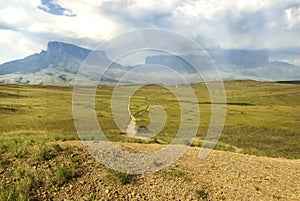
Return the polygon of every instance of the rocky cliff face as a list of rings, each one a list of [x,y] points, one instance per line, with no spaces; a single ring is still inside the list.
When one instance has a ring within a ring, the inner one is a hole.
[[[54,41],[50,41],[47,46],[47,49],[22,59],[9,62],[0,65],[0,82],[35,83],[45,83],[45,80],[51,80],[47,84],[64,82],[69,83],[76,77],[81,65],[90,54],[93,59],[88,60],[88,65],[93,66],[99,72],[106,72],[106,75],[101,78],[108,83],[115,83],[125,74],[138,66],[127,67],[111,61],[103,51],[92,51],[88,49],[82,48],[75,45]],[[208,50],[208,52],[224,79],[244,79],[267,80],[300,80],[300,67],[283,62],[277,61],[269,61],[269,56],[267,51],[231,50]],[[188,63],[184,59],[188,58],[196,61],[197,67],[203,70],[211,66],[207,58],[200,58],[194,55],[177,56],[173,55],[158,55],[145,57],[145,64],[155,64],[158,66],[165,66],[174,70],[183,75],[194,76],[196,72],[194,68]],[[159,77],[166,74],[161,68],[149,69],[153,77]],[[140,76],[142,80],[145,73]],[[105,69],[109,66],[109,70]]]
[[[258,51],[236,50],[215,50],[211,51],[207,51],[209,55],[216,64],[220,64],[222,66],[230,66],[230,68],[238,69],[253,68],[265,66],[270,64],[268,55],[266,51]],[[160,55],[158,56],[151,56],[146,58],[146,64],[157,64],[169,66],[176,70],[179,72],[185,71],[184,72],[194,73],[190,64],[189,64],[179,56],[165,55]],[[202,65],[204,66],[208,64],[208,59],[204,58]],[[193,58],[193,55],[188,56]]]
[[[47,50],[43,50],[39,53],[26,57],[26,58],[9,62],[0,65],[0,82],[25,83],[45,83],[49,84],[58,83],[72,83],[77,75],[82,64],[92,51],[88,49],[82,48],[75,45],[54,41],[48,43]],[[121,65],[110,61],[104,51],[93,51],[93,63],[89,63],[89,65],[94,65],[99,71],[103,71],[110,63],[113,70],[108,71],[107,75],[102,78],[108,80],[108,82],[115,82],[114,78],[119,74],[112,72],[116,69],[121,70],[125,68]]]
[[[50,55],[57,56],[67,55],[80,59],[84,60],[91,52],[91,50],[90,50],[73,45],[60,42],[52,41],[53,42],[49,42],[47,46],[47,50],[46,53]]]
[[[39,53],[29,56],[23,59],[17,60],[0,65],[0,74],[17,73],[15,72],[24,73],[34,73],[47,68],[55,68],[66,71],[76,73],[80,65],[92,51],[90,50],[73,45],[60,42],[53,41],[48,43],[46,51],[44,50]],[[107,58],[103,52],[103,58]]]

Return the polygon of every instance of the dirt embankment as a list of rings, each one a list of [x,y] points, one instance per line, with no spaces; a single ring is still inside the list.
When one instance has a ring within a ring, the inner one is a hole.
[[[46,198],[51,198],[71,200],[76,198],[87,199],[92,198],[98,200],[206,200],[296,200],[300,200],[300,160],[290,160],[251,156],[228,152],[218,151],[214,151],[206,158],[202,160],[198,159],[199,148],[191,147],[187,153],[174,164],[166,169],[156,172],[148,174],[135,176],[126,184],[121,184],[118,177],[109,172],[104,166],[96,162],[94,158],[86,152],[82,153],[83,158],[79,165],[83,167],[84,173],[78,178],[76,178],[57,189],[53,192],[48,192]],[[147,145],[143,144],[121,143],[116,144],[123,149],[132,152],[147,152],[160,149],[161,145],[153,144]],[[61,146],[74,146],[78,147],[82,146],[80,142],[62,142]]]

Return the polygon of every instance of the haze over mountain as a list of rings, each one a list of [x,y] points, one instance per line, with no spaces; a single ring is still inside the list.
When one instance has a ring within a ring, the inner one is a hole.
[[[75,45],[58,42],[54,41],[47,44],[47,51],[43,50],[39,53],[34,54],[22,59],[9,62],[0,65],[0,82],[19,83],[34,83],[32,84],[43,83],[51,84],[58,83],[72,83],[78,72],[81,65],[89,54],[91,53],[91,50],[79,47]],[[122,68],[122,66],[118,64],[112,62],[106,57],[105,52],[97,51],[98,55],[99,61],[98,65],[105,66],[111,64],[112,69]],[[110,80],[110,82],[114,82],[114,80]]]
[[[64,83],[73,83],[81,65],[92,51],[75,45],[55,41],[48,43],[47,50],[43,50],[39,53],[34,54],[22,59],[9,62],[0,65],[0,82],[17,83],[43,83],[47,84]],[[207,50],[212,59],[221,74],[223,79],[248,79],[272,81],[283,80],[300,80],[300,67],[281,61],[270,61],[269,57],[269,52],[261,50],[257,51],[241,50]],[[158,66],[166,66],[176,71],[180,74],[185,76],[192,80],[196,72],[194,68],[178,55],[153,55],[145,57],[145,64],[150,66],[146,67],[153,78],[152,82],[156,82],[156,78],[164,77],[171,80],[173,75],[167,76],[166,70]],[[97,65],[98,70],[104,70],[110,64],[110,68],[101,79],[102,83],[108,84],[111,83],[117,83],[125,73],[135,69],[142,65],[130,66],[120,64],[110,61],[105,52],[101,51],[97,51]],[[136,71],[136,76],[140,76],[143,80],[143,73]],[[185,55],[185,57],[193,58],[196,55]],[[204,67],[208,65],[204,62],[200,64]],[[97,76],[92,79],[99,79]]]

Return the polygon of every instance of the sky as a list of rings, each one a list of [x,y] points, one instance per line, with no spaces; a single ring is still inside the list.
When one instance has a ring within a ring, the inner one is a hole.
[[[224,0],[73,0],[0,0],[0,64],[9,61],[22,58],[31,54],[37,53],[46,48],[48,41],[61,41],[92,49],[96,48],[100,43],[126,32],[146,28],[161,28],[171,30],[184,35],[195,41],[204,48],[211,49],[254,49],[277,50],[295,48],[300,48],[300,0],[253,0],[249,1],[243,0],[232,1]]]

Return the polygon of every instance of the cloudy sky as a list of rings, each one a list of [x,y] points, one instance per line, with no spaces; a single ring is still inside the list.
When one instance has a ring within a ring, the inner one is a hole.
[[[89,48],[94,48],[100,43],[125,32],[143,28],[163,28],[178,32],[196,41],[202,46],[206,48],[241,49],[265,49],[270,50],[279,49],[300,48],[300,0],[253,0],[249,1],[243,0],[236,1],[220,0],[76,0],[72,1],[68,0],[0,0],[0,63],[24,57],[45,49],[48,41],[56,40],[75,44]]]

